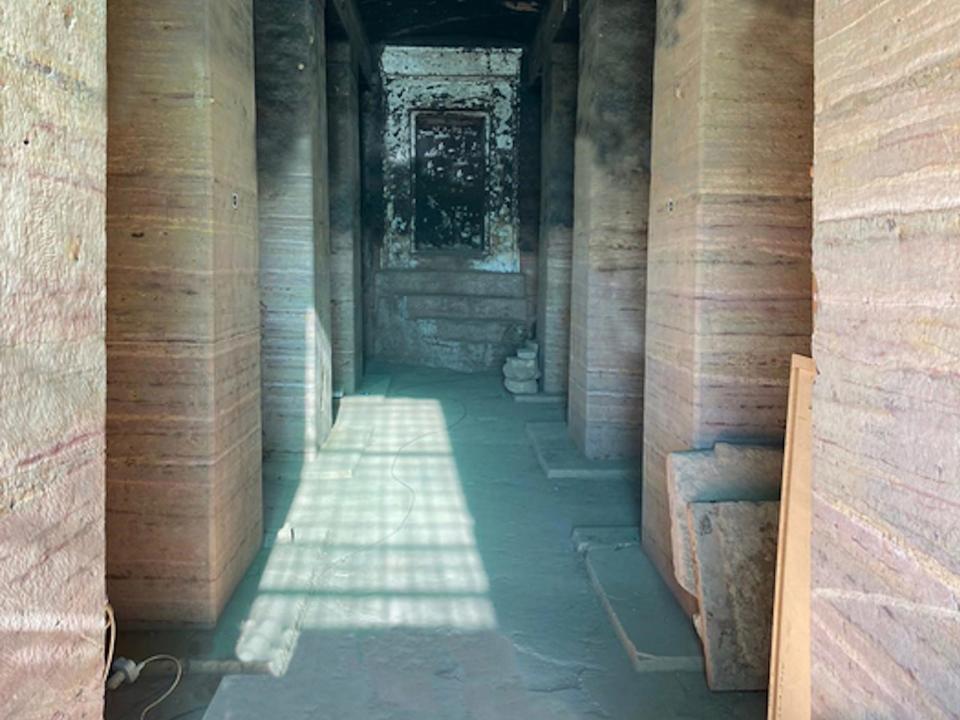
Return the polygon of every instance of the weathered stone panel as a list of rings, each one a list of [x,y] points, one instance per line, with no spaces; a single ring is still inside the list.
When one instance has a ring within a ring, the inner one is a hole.
[[[0,715],[12,718],[101,718],[105,592],[104,581],[104,410],[106,383],[104,343],[106,132],[106,0],[76,0],[71,3],[14,2],[0,5],[0,622]]]
[[[955,669],[960,665],[960,442],[960,390],[955,363],[960,350],[960,310],[956,298],[960,274],[960,83],[960,7],[953,1],[879,3],[858,0],[845,3],[819,3],[816,27],[816,127],[814,268],[819,289],[813,349],[818,371],[813,403],[813,714],[814,718],[960,717],[960,690]]]
[[[709,448],[719,441],[778,443],[784,432],[791,353],[809,353],[811,302],[810,245],[810,165],[812,154],[812,0],[660,0],[654,105],[646,341],[643,520],[643,543],[665,576],[672,575],[665,460],[670,452]],[[693,599],[679,593],[691,610]]]
[[[213,623],[261,542],[259,309],[252,9],[249,0],[191,2],[164,0],[150,3],[112,3],[109,16],[110,130],[108,178],[107,335],[108,373],[107,432],[108,583],[111,599],[122,622]]]

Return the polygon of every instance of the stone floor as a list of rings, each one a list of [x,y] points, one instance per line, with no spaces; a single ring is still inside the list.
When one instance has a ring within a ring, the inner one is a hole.
[[[238,720],[272,718],[467,720],[754,718],[765,717],[764,694],[710,694],[699,669],[638,672],[625,651],[570,537],[574,527],[638,524],[636,490],[625,480],[546,479],[528,440],[525,424],[560,420],[558,406],[514,403],[495,376],[381,367],[369,373],[360,395],[344,399],[332,437],[315,463],[270,459],[264,469],[266,541],[264,547],[214,631],[122,632],[118,651],[134,658],[165,651],[186,659],[186,677],[177,692],[150,716],[151,720]],[[108,719],[129,717],[170,682],[166,674],[152,674],[108,697]],[[663,639],[665,618],[649,617],[650,628]],[[677,646],[689,639],[689,628],[677,628]]]

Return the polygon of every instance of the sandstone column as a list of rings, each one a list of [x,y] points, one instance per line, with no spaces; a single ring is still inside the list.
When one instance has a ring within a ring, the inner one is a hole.
[[[960,501],[960,385],[957,362],[960,353],[960,84],[960,5],[951,0],[920,3],[898,0],[880,4],[863,1],[818,4],[816,20],[816,128],[814,266],[818,288],[814,355],[818,371],[813,400],[813,575],[812,618],[813,718],[840,718],[854,708],[868,709],[872,717],[957,717],[960,701],[956,670],[960,663],[960,521],[957,514]]]
[[[571,257],[572,253],[574,160],[576,128],[578,69],[576,44],[557,44],[551,47],[550,56],[544,67],[541,107],[541,179],[540,238],[538,252],[538,300],[537,333],[539,342],[543,393],[562,394],[567,392],[569,361]]]
[[[654,19],[651,4],[634,0],[585,0],[581,6],[581,36],[577,122],[568,419],[571,435],[588,458],[639,456],[642,442],[644,323],[646,280],[646,244],[649,177],[649,146]]]
[[[107,408],[107,481],[108,581],[110,597],[123,623],[169,621],[213,624],[261,541],[259,315],[253,35],[251,0],[157,0],[109,4],[109,120],[107,304],[108,401]]]
[[[328,184],[326,58],[323,3],[315,0],[256,0],[257,122],[258,177],[260,192],[261,283],[263,300],[263,381],[264,451],[268,457],[290,457],[294,463],[313,455],[324,441],[332,424],[332,375],[330,293],[331,288]]]
[[[106,0],[75,0],[71,3],[12,2],[0,8],[0,622],[0,715],[11,718],[102,717],[104,596],[104,409],[106,385],[104,345],[106,132]]]
[[[811,324],[810,227],[810,167],[812,151],[812,0],[692,0],[659,3],[654,109],[648,269],[646,380],[644,442],[643,533],[644,545],[668,580],[673,580],[666,487],[666,455],[672,451],[711,448],[717,440],[781,443],[785,418],[791,353],[808,353]]]
[[[355,392],[363,373],[363,311],[361,263],[361,194],[359,94],[357,70],[349,43],[339,42],[330,45],[327,63],[327,92],[328,102],[331,272],[331,315],[333,387],[348,394]]]

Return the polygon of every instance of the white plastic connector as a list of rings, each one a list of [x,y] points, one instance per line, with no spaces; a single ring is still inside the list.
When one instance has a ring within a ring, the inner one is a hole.
[[[124,683],[134,683],[139,677],[142,666],[127,658],[121,657],[117,657],[113,662],[111,668],[111,673],[107,683],[108,690],[115,690]]]

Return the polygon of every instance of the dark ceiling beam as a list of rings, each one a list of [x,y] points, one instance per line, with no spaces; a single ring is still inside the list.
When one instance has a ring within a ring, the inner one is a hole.
[[[550,49],[568,14],[575,4],[575,0],[550,0],[548,8],[542,14],[533,40],[524,57],[522,78],[526,84],[532,84],[539,78],[543,70],[544,64],[550,56]]]
[[[371,85],[374,81],[376,73],[374,64],[373,55],[366,31],[364,27],[356,0],[330,0],[330,4],[334,9],[348,37],[355,58],[365,81]]]

